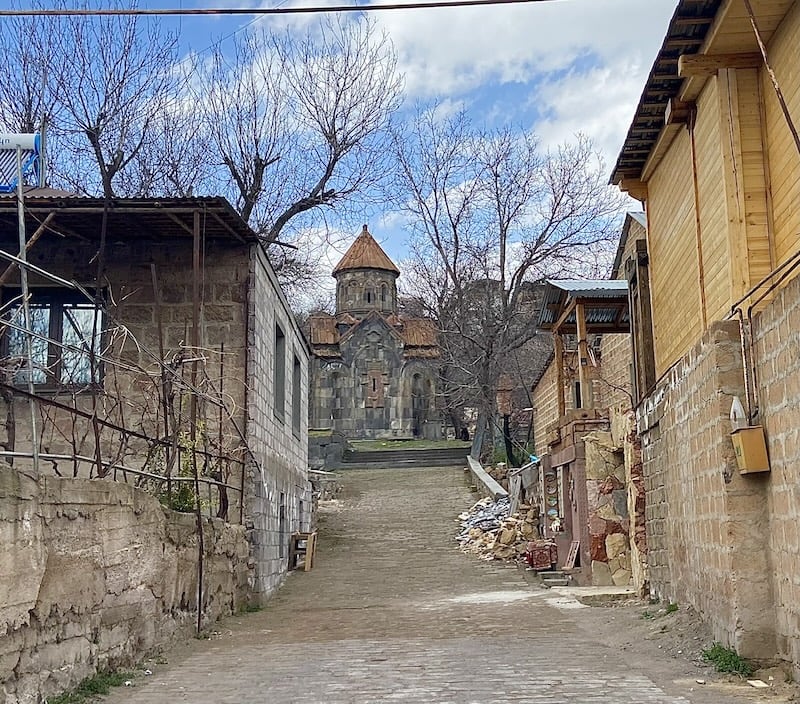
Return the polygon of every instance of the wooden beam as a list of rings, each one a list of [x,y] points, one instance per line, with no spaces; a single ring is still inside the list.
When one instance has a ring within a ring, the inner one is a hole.
[[[589,365],[590,361],[588,349],[588,343],[586,327],[585,308],[583,302],[578,302],[576,306],[576,317],[578,344],[578,362],[581,400],[581,407],[587,409],[593,407],[593,396],[590,379],[589,370]]]
[[[696,107],[693,102],[686,102],[671,98],[667,103],[664,116],[664,122],[666,125],[679,124],[685,124]]]
[[[720,70],[740,68],[759,68],[764,61],[759,53],[745,53],[743,54],[720,54],[716,55],[696,54],[685,54],[679,57],[678,64],[678,76],[682,78],[709,77],[716,75]]]
[[[557,389],[558,415],[559,421],[565,414],[564,371],[564,349],[562,336],[558,333],[554,331],[554,341],[555,359],[557,378]]]
[[[647,184],[637,179],[633,179],[623,178],[618,185],[619,189],[640,202],[643,202],[647,200]]]
[[[729,276],[730,295],[732,300],[738,300],[751,286],[749,272],[749,256],[745,218],[745,204],[746,198],[742,171],[743,161],[739,106],[738,83],[735,69],[728,69],[720,72],[718,79],[719,85],[719,107],[723,170],[723,180],[727,221]]]
[[[559,329],[563,326],[569,316],[575,309],[577,303],[574,299],[570,301],[561,315],[552,326],[552,331],[554,334],[558,333]]]
[[[51,211],[26,243],[25,252],[27,253],[50,225],[56,214]],[[18,266],[17,264],[13,263],[7,266],[7,267],[0,276],[0,287],[6,284],[12,273]],[[19,258],[23,258],[21,252]]]

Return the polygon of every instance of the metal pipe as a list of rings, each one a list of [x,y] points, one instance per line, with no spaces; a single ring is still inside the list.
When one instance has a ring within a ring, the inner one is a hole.
[[[20,251],[20,277],[22,293],[22,304],[25,329],[25,343],[27,362],[27,383],[28,391],[32,396],[35,390],[33,378],[33,341],[30,334],[32,327],[30,304],[30,293],[27,275],[25,217],[24,197],[23,192],[24,186],[23,179],[21,146],[17,146],[16,152],[17,158],[17,198],[18,220],[18,235]],[[37,408],[34,400],[30,397],[29,406],[31,421],[32,455],[34,472],[38,474],[39,470]]]

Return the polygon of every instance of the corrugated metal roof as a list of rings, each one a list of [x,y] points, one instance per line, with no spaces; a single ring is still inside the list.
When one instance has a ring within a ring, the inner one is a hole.
[[[159,238],[192,236],[193,213],[200,211],[202,232],[206,238],[236,239],[243,241],[255,241],[257,236],[226,199],[220,197],[164,198],[115,198],[109,199],[63,195],[57,191],[41,190],[25,195],[27,226],[35,230],[48,214],[56,215],[47,229],[93,239],[99,238],[104,209],[107,213],[107,229],[118,239],[126,237],[137,239],[147,236]],[[16,230],[17,224],[16,195],[0,196],[0,232],[8,228]]]
[[[584,304],[587,333],[606,333],[628,332],[630,323],[628,308],[628,284],[623,280],[547,280],[544,287],[543,306],[539,315],[538,327],[543,330],[552,330],[553,326],[574,301],[579,300]],[[574,310],[563,322],[560,328],[561,333],[571,333],[576,331],[576,316]]]
[[[627,296],[627,282],[623,280],[546,280],[545,296],[551,295],[558,296],[557,292],[551,292],[551,288],[569,293],[572,297],[597,297],[618,298]]]
[[[332,274],[335,276],[342,271],[354,269],[378,269],[393,272],[399,275],[399,270],[369,232],[365,224],[362,231],[333,270]]]

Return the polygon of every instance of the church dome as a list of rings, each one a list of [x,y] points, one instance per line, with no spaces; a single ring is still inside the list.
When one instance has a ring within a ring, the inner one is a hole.
[[[332,275],[335,277],[344,271],[358,269],[372,269],[388,271],[398,275],[400,271],[369,232],[366,223],[362,231],[333,270]]]

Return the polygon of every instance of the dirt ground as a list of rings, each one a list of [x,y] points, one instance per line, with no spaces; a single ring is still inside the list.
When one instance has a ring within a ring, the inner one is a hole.
[[[713,664],[706,661],[702,653],[714,643],[714,638],[697,613],[689,607],[678,604],[677,611],[665,604],[645,602],[634,598],[578,598],[592,608],[580,609],[575,619],[590,633],[612,647],[626,653],[626,658],[633,666],[644,666],[655,680],[670,679],[676,682],[684,681],[697,690],[705,689],[725,697],[740,696],[745,701],[800,702],[800,687],[793,680],[789,663],[763,663],[750,679],[764,681],[770,688],[757,689],[750,686],[745,679],[737,675],[717,672]]]

